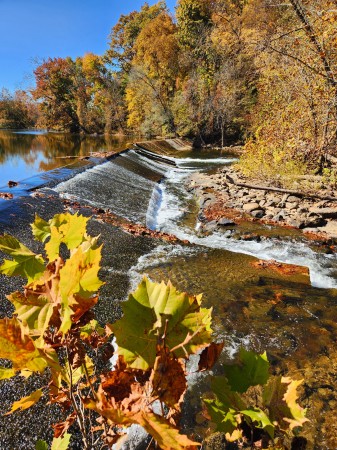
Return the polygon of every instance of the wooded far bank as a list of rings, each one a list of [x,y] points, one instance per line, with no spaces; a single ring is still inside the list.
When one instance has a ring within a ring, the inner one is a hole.
[[[183,136],[192,138],[198,143],[211,142],[221,146],[239,142],[244,143],[246,151],[241,161],[241,169],[248,175],[264,174],[268,177],[286,176],[324,170],[326,155],[336,155],[337,125],[337,3],[332,0],[290,0],[286,2],[271,0],[179,0],[174,18],[163,0],[150,7],[146,2],[140,10],[121,16],[117,24],[112,28],[106,53],[102,56],[89,53],[77,58],[50,58],[41,62],[35,69],[35,88],[28,92],[18,91],[13,94],[3,89],[0,95],[0,128],[21,128],[36,127],[69,132],[102,133],[132,132],[148,136]]]

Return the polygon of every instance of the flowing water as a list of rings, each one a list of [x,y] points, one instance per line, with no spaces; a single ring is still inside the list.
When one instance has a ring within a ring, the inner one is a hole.
[[[172,234],[189,243],[185,244],[157,243],[146,238],[128,235],[119,230],[111,230],[111,242],[106,242],[104,247],[106,264],[103,274],[112,281],[103,288],[98,312],[103,319],[111,321],[113,312],[107,310],[112,298],[116,308],[124,294],[127,283],[133,290],[145,272],[155,281],[170,280],[180,289],[196,294],[202,292],[205,306],[214,308],[214,328],[216,337],[226,342],[221,361],[231,359],[241,346],[267,352],[274,372],[288,374],[296,378],[305,378],[301,402],[310,408],[308,414],[311,421],[304,431],[311,449],[337,449],[337,426],[336,422],[337,396],[337,258],[335,254],[328,254],[318,245],[305,239],[300,232],[251,223],[242,223],[232,231],[201,234],[196,198],[186,188],[187,177],[198,171],[212,172],[235,161],[235,157],[222,155],[218,152],[181,150],[178,142],[174,141],[161,149],[161,145],[149,143],[146,148],[161,154],[161,158],[148,151],[135,148],[99,165],[90,165],[70,178],[50,174],[45,176],[54,180],[69,178],[53,187],[60,196],[112,212],[124,218],[156,230]],[[10,179],[19,181],[28,176],[64,165],[65,160],[59,156],[91,155],[90,152],[126,148],[125,141],[99,138],[85,138],[46,133],[17,133],[0,131],[0,187]],[[258,260],[270,260],[299,265],[309,268],[309,274],[293,272],[287,275],[269,267],[259,267]],[[198,393],[207,388],[206,380],[202,377],[193,380],[193,391]],[[244,240],[239,237],[247,232],[260,235],[260,240]],[[192,422],[193,432],[199,427]],[[192,402],[192,409],[198,407]]]
[[[166,160],[153,159],[151,153],[131,150],[111,161],[95,167],[55,187],[61,196],[110,210],[124,218],[146,225],[150,228],[172,234],[183,240],[187,240],[191,245],[162,244],[140,257],[137,263],[128,272],[131,285],[135,287],[144,272],[157,281],[170,279],[179,289],[195,293],[203,292],[205,304],[214,308],[214,326],[217,336],[225,341],[227,347],[222,359],[231,358],[241,345],[260,351],[267,351],[275,372],[288,373],[298,378],[306,377],[303,401],[310,407],[309,416],[312,420],[305,433],[309,441],[309,448],[337,448],[337,431],[334,418],[337,401],[334,393],[337,387],[337,258],[335,254],[326,254],[315,244],[306,240],[301,233],[272,228],[267,226],[250,224],[250,230],[262,235],[261,241],[247,241],[237,239],[240,229],[235,234],[227,233],[200,234],[196,202],[185,186],[186,180],[194,171],[212,171],[221,166],[231,163],[236,159],[209,152],[203,153],[187,152],[165,153]],[[270,268],[256,269],[256,258],[264,260],[273,259],[283,263],[300,265],[309,268],[310,278],[303,274],[284,275]]]

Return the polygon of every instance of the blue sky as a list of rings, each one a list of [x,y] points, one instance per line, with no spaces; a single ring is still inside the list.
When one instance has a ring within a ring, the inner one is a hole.
[[[50,57],[80,56],[89,51],[99,54],[103,54],[107,48],[108,36],[112,27],[118,20],[119,16],[139,9],[146,0],[5,0],[0,0],[0,88],[5,87],[11,90],[28,87],[33,85],[32,73],[34,68],[34,61]],[[177,0],[167,0],[166,3],[173,12]],[[147,0],[150,5],[157,3],[157,1]]]

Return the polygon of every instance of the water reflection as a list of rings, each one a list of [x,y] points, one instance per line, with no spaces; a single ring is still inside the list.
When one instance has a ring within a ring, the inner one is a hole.
[[[132,138],[128,137],[104,136],[84,136],[58,133],[38,132],[34,131],[30,132],[16,132],[0,130],[0,186],[4,185],[10,180],[20,181],[41,172],[47,171],[68,164],[71,160],[61,158],[67,156],[88,156],[93,152],[110,151],[126,148]]]

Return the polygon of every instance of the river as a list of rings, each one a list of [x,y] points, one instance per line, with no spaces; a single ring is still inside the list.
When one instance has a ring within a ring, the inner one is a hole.
[[[145,272],[155,281],[170,279],[179,289],[195,293],[203,292],[205,305],[214,307],[214,327],[217,338],[226,341],[222,360],[231,359],[241,345],[260,351],[266,350],[275,373],[288,373],[296,378],[305,378],[302,400],[309,409],[308,416],[311,421],[304,432],[309,442],[309,448],[337,449],[337,436],[335,420],[337,381],[337,258],[335,254],[327,254],[319,245],[305,239],[301,233],[248,223],[239,226],[235,234],[218,232],[206,235],[199,232],[198,211],[195,199],[186,189],[186,179],[197,170],[213,172],[218,168],[234,162],[234,157],[210,151],[185,151],[165,153],[165,160],[155,160],[149,155],[131,149],[116,158],[91,167],[51,188],[43,188],[41,192],[57,192],[61,197],[107,210],[134,222],[143,224],[152,229],[172,234],[190,243],[186,245],[163,243],[157,244],[142,253],[125,272],[131,289],[135,287]],[[256,269],[257,261],[270,259],[309,268],[310,278],[302,274],[283,275],[269,268]],[[257,240],[244,240],[239,237],[249,230],[262,237]],[[194,381],[194,390],[203,390],[203,378]],[[118,262],[110,267],[111,275],[118,272]],[[119,255],[113,257],[123,259],[123,248]]]

